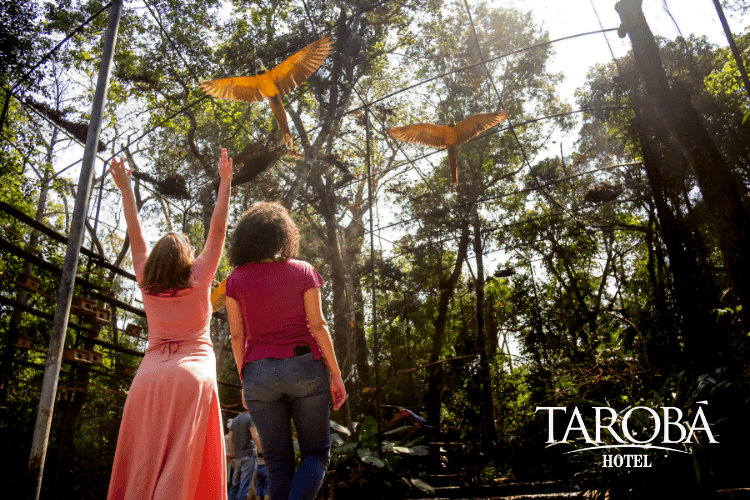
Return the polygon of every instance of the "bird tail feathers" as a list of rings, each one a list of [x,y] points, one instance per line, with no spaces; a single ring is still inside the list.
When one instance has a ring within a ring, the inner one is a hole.
[[[454,187],[458,186],[458,178],[457,171],[458,167],[457,154],[457,149],[454,147],[449,147],[448,150],[449,161],[451,169],[452,181]]]
[[[285,142],[289,149],[294,150],[293,139],[289,127],[285,110],[282,103],[280,94],[269,99],[270,106],[283,135]]]

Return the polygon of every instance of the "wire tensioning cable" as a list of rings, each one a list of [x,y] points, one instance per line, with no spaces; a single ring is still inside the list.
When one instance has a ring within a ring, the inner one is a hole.
[[[549,182],[544,186],[551,186],[565,182],[571,179],[600,171],[637,165],[641,165],[643,162],[630,162],[632,163],[621,164],[602,167]],[[381,230],[422,219],[427,217],[445,212],[445,209],[439,209],[421,215],[382,226],[377,227],[376,230]],[[487,201],[500,199],[511,196],[536,191],[538,187],[533,187],[520,190],[488,196],[476,201],[476,203],[483,203]],[[450,210],[475,202],[463,202],[454,204],[447,208]]]
[[[537,185],[544,196],[551,202],[559,208],[567,213],[574,220],[580,225],[583,226],[581,222],[576,220],[573,214],[569,212],[567,208],[560,203],[548,192],[542,187],[536,174],[529,161],[526,151],[521,142],[513,126],[511,118],[508,116],[508,126],[516,142],[522,153],[525,162]],[[468,2],[468,0],[464,0],[464,3],[477,47],[478,54],[490,82],[497,96],[500,107],[504,109],[502,98],[495,84],[493,76],[484,58],[476,29]]]

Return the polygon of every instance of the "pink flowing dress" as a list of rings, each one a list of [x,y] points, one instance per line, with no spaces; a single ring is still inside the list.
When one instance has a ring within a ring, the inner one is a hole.
[[[133,380],[124,408],[107,500],[223,500],[227,499],[224,440],[216,379],[216,361],[209,333],[211,312],[210,287],[223,250],[224,232],[208,238],[204,252],[193,262],[192,271],[194,286],[174,293],[156,295],[142,294],[149,327],[148,348]],[[142,281],[145,257],[133,255],[137,280]]]

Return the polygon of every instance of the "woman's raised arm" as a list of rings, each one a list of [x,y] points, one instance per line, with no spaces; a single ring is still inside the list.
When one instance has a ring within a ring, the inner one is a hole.
[[[132,170],[126,170],[124,164],[124,159],[120,158],[119,165],[117,159],[113,159],[110,171],[117,186],[121,190],[124,209],[124,213],[127,225],[132,252],[133,262],[134,268],[138,271],[147,258],[148,249],[143,235],[138,212],[136,207],[136,203],[130,181]]]
[[[212,274],[217,270],[222,253],[226,234],[232,176],[232,159],[227,157],[226,149],[222,149],[222,155],[219,162],[219,167],[221,180],[217,200],[212,217],[209,233],[203,250],[200,256],[205,262],[205,268]]]

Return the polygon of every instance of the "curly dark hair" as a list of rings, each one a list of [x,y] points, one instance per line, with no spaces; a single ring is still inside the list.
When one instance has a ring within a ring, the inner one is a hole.
[[[252,206],[240,219],[232,235],[227,255],[230,266],[238,267],[250,262],[259,262],[266,259],[286,260],[297,256],[299,247],[299,232],[297,226],[291,219],[286,209],[279,202],[259,202]]]

